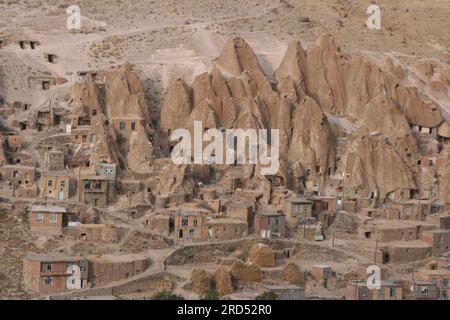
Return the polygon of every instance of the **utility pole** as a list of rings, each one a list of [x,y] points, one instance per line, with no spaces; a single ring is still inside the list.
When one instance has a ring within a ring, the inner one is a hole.
[[[303,229],[303,238],[305,241],[306,237],[306,211],[304,207],[304,214]]]
[[[378,236],[375,243],[375,247],[374,260],[374,264],[376,264],[377,258],[378,242]]]
[[[332,248],[334,248],[335,243],[335,239],[336,225],[336,221],[335,221],[333,226],[332,241]]]

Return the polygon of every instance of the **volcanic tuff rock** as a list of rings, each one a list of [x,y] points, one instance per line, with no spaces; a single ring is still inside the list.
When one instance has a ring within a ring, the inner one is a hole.
[[[395,148],[389,140],[378,134],[369,132],[366,128],[362,127],[351,136],[347,144],[341,166],[337,171],[347,174],[345,183],[346,187],[350,187],[363,192],[367,195],[375,191],[382,200],[390,193],[400,188],[405,189],[418,189],[413,179],[412,173],[408,167],[397,152]]]
[[[192,270],[191,278],[192,286],[193,291],[200,295],[204,294],[209,290],[211,289],[211,276],[207,271],[199,269],[196,269]]]
[[[168,163],[162,170],[160,174],[160,190],[161,194],[166,195],[172,193],[179,192],[183,192],[189,195],[192,195],[194,191],[194,183],[188,172],[189,169],[187,165],[177,165],[172,163]]]
[[[230,273],[226,268],[222,267],[221,267],[216,270],[215,275],[215,280],[216,290],[222,295],[227,295],[232,293],[233,291],[232,282]]]
[[[287,186],[299,191],[312,185],[324,187],[338,166],[353,178],[348,186],[363,191],[377,191],[381,199],[397,188],[416,188],[415,177],[418,171],[417,161],[421,156],[410,125],[434,128],[444,121],[441,111],[437,105],[423,97],[416,87],[410,87],[404,68],[388,57],[379,63],[363,56],[352,56],[343,53],[330,36],[322,36],[305,51],[298,41],[290,44],[279,67],[274,73],[275,85],[271,83],[260,67],[256,56],[251,48],[242,38],[236,37],[228,41],[211,73],[203,73],[194,80],[191,88],[179,79],[170,85],[161,113],[161,122],[164,130],[172,130],[178,127],[193,128],[193,121],[203,121],[205,128],[219,127],[248,129],[271,128],[280,130],[280,168],[286,172],[278,174]],[[435,87],[448,81],[448,70],[428,62],[422,62],[415,67],[417,74],[429,80],[434,79]],[[356,129],[339,128],[349,142],[342,154],[337,154],[337,130],[331,130],[330,117],[342,119],[352,124]],[[253,179],[254,172],[243,170],[250,173],[241,177],[242,185],[252,185],[261,188],[261,184]],[[388,173],[387,160],[394,162],[392,172],[400,172],[400,179],[391,174],[383,176],[380,172]],[[375,147],[381,141],[381,146]]]
[[[283,280],[287,281],[289,283],[296,285],[303,286],[305,283],[305,278],[303,273],[300,269],[299,266],[294,263],[288,263],[283,269]]]
[[[274,267],[275,265],[275,256],[273,251],[270,247],[266,245],[261,243],[256,243],[258,244],[253,245],[250,250],[248,259],[250,263],[254,264],[260,267]]]

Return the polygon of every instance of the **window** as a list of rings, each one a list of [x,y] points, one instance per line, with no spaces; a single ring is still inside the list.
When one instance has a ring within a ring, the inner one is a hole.
[[[195,230],[191,229],[189,231],[189,236],[192,236],[190,237],[194,236],[194,231]]]
[[[436,278],[432,278],[431,282],[434,284],[437,284],[437,279]]]
[[[90,190],[91,188],[91,181],[85,181],[84,186],[84,187],[86,190]]]
[[[298,214],[303,210],[301,210],[302,208],[300,204],[292,204],[292,210],[293,214]]]
[[[53,181],[52,180],[48,180],[48,186],[50,189],[53,185]]]
[[[57,221],[57,217],[55,213],[51,213],[49,219],[50,223],[56,223]]]
[[[44,277],[44,281],[43,279],[45,285],[51,286],[53,284],[53,280],[52,277]]]
[[[136,130],[136,123],[135,122],[131,122],[131,130],[134,131]]]
[[[384,289],[385,288],[381,287],[378,292],[379,296],[379,297],[383,298],[385,293]]]
[[[187,225],[188,227],[188,219],[187,218],[183,218],[182,221],[182,226],[186,227]]]
[[[444,278],[442,281],[442,286],[444,287],[448,287],[449,283],[449,279],[448,278]]]
[[[100,189],[102,189],[102,181],[96,181],[96,183],[95,188],[99,190]]]
[[[193,222],[193,226],[197,226],[198,224],[197,219],[194,219]]]
[[[124,130],[126,127],[126,123],[124,122],[120,122],[119,124],[119,128],[120,130]]]
[[[44,217],[43,213],[38,213],[36,216],[36,221],[41,222],[43,222],[44,221]]]
[[[92,116],[96,116],[97,114],[97,110],[93,110],[92,112]]]
[[[46,263],[44,264],[43,265],[43,271],[46,272],[52,272],[52,264],[50,263]]]
[[[364,289],[363,289],[361,293],[362,297],[366,298],[370,295],[369,294],[368,290]]]
[[[323,204],[323,210],[328,210],[328,204],[329,203],[325,202]]]
[[[396,295],[396,288],[390,288],[390,294],[389,292],[390,297],[395,297]]]
[[[65,188],[65,181],[61,181],[60,184],[61,189]]]

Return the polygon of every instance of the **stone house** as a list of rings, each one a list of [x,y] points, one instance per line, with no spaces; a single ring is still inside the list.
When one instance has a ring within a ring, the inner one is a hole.
[[[33,232],[51,233],[58,234],[62,233],[64,227],[67,226],[67,220],[66,211],[64,208],[55,206],[48,206],[34,205],[30,207],[29,214],[29,222],[30,230]]]
[[[45,164],[47,167],[49,171],[54,171],[63,170],[65,162],[64,161],[64,152],[62,151],[53,150],[51,151],[47,151],[45,157]]]
[[[42,196],[59,200],[60,201],[66,200],[70,198],[70,177],[69,173],[61,172],[43,172],[41,175],[41,192]]]
[[[212,219],[207,222],[208,228],[209,237],[214,240],[230,240],[237,239],[245,237],[248,233],[248,224],[244,221],[236,219],[219,218],[217,219]]]
[[[208,238],[208,229],[207,222],[205,217],[202,213],[194,211],[182,211],[180,214],[180,212],[175,215],[175,230],[177,239],[206,241]]]
[[[95,206],[103,206],[109,203],[109,185],[106,177],[98,175],[92,175],[86,174],[81,177],[80,195],[80,199],[81,203],[88,204]]]
[[[71,290],[84,289],[88,287],[88,259],[81,257],[68,257],[46,256],[32,254],[28,254],[24,259],[23,264],[23,275],[26,288],[37,294],[52,294]]]
[[[254,219],[254,232],[258,235],[264,238],[270,238],[274,236],[284,237],[286,230],[286,216],[282,212],[274,211],[262,211],[255,214]]]

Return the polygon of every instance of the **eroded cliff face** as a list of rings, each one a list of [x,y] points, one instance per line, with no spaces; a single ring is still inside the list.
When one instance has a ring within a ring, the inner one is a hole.
[[[95,163],[118,163],[121,169],[137,173],[151,173],[150,161],[154,156],[155,149],[149,137],[154,135],[154,131],[151,125],[151,110],[145,99],[144,90],[138,77],[128,65],[116,70],[103,73],[105,81],[100,84],[93,80],[92,75],[87,75],[85,80],[74,85],[69,92],[69,103],[73,108],[70,116],[77,116],[81,125],[90,125],[90,132],[95,138],[90,145],[90,162]],[[120,123],[125,123],[125,129],[122,130]],[[131,130],[131,122],[134,122],[134,126]]]
[[[369,132],[366,127],[362,127],[349,138],[347,143],[342,161],[337,171],[345,175],[345,188],[350,188],[356,190],[365,196],[369,195],[373,192],[383,199],[389,194],[398,189],[417,189],[417,185],[414,181],[412,172],[400,156],[395,148],[387,138],[377,133]]]
[[[346,187],[357,193],[376,193],[382,200],[398,188],[423,190],[430,186],[421,187],[422,181],[429,181],[421,172],[417,164],[422,156],[415,134],[411,131],[411,126],[435,128],[444,121],[440,107],[420,94],[418,88],[411,86],[404,68],[388,58],[378,63],[364,56],[351,56],[342,52],[330,36],[323,36],[305,50],[298,41],[291,43],[271,82],[260,66],[253,50],[242,38],[236,37],[228,41],[211,72],[198,75],[190,85],[178,78],[169,85],[162,107],[159,127],[167,139],[177,128],[186,128],[193,134],[195,121],[201,121],[204,130],[212,128],[261,129],[279,129],[280,141],[280,170],[274,176],[286,186],[296,191],[326,188],[331,180],[342,177],[343,172],[347,178]],[[150,172],[150,159],[155,156],[157,147],[150,137],[156,133],[149,120],[151,116],[138,76],[128,67],[105,74],[104,94],[90,77],[72,88],[70,96],[76,113],[81,117],[106,118],[110,125],[96,127],[98,137],[95,148],[102,150],[102,157],[110,161],[120,160],[124,167],[138,173]],[[417,79],[429,84],[429,89],[442,94],[450,78],[450,70],[428,61],[418,61],[411,69]],[[234,170],[235,179],[239,179],[241,187],[262,188],[267,181],[256,177],[261,168],[251,165]],[[114,119],[141,118],[141,127],[125,137],[125,147],[110,147],[111,143],[120,140],[121,131],[113,128]],[[167,182],[163,183],[165,192],[192,188],[174,186]],[[97,110],[97,116],[92,116],[93,109]],[[341,123],[351,124],[348,128]]]

